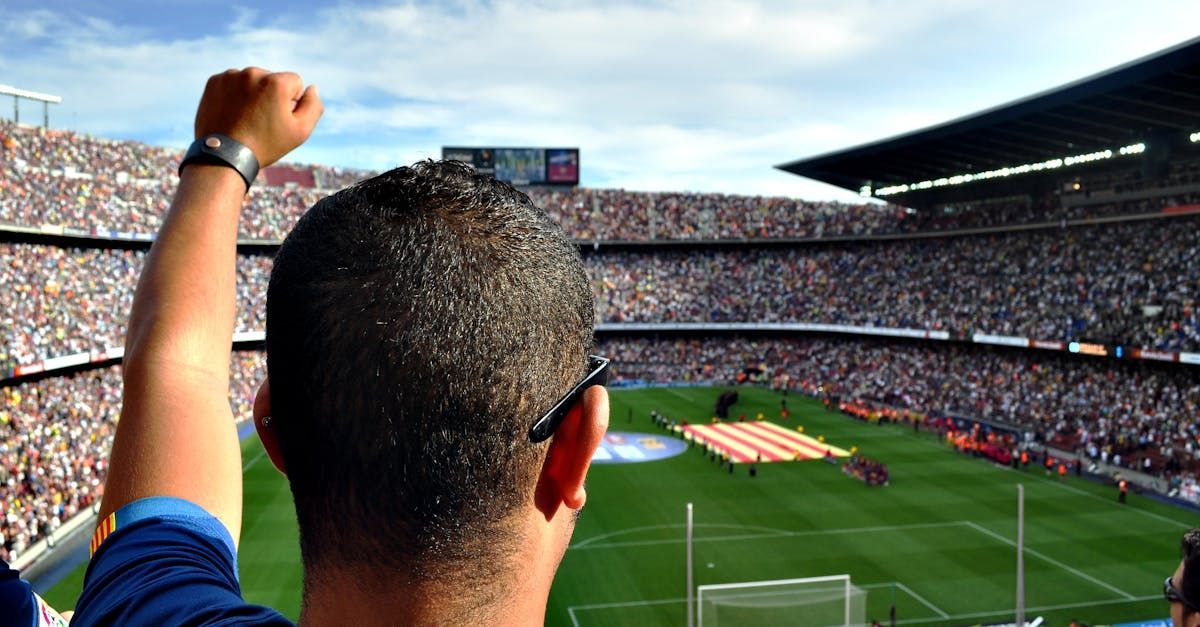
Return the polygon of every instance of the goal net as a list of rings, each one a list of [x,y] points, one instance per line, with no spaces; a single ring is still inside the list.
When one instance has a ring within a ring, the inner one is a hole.
[[[866,616],[866,591],[851,584],[849,575],[708,585],[697,586],[697,627],[739,626],[744,627],[791,625],[819,627],[864,625]]]

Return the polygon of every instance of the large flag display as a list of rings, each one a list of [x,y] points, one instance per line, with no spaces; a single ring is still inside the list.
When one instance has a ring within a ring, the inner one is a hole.
[[[702,445],[711,445],[719,451],[728,454],[734,463],[794,461],[851,456],[848,451],[767,421],[719,423],[704,425],[681,425],[674,428]]]

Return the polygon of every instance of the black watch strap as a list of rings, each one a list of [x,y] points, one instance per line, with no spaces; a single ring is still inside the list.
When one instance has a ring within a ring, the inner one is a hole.
[[[259,162],[251,150],[243,144],[225,135],[213,133],[199,138],[190,145],[179,166],[180,175],[187,164],[198,163],[231,167],[241,175],[245,182],[248,190],[257,176],[259,169]]]

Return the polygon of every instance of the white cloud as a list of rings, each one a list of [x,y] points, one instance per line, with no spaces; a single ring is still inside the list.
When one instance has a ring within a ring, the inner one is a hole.
[[[269,15],[243,10],[231,15],[229,28],[199,38],[161,40],[124,25],[42,10],[0,20],[0,64],[12,84],[65,96],[55,120],[101,134],[183,145],[189,137],[192,111],[207,74],[248,64],[293,69],[320,85],[329,106],[316,138],[296,155],[297,159],[377,168],[439,153],[441,145],[579,145],[585,182],[639,189],[689,189],[849,198],[853,196],[771,169],[778,163],[911,130],[1081,77],[1185,39],[1200,13],[1195,3],[1145,2],[1132,9],[1125,3],[936,1],[729,2],[718,0],[635,3],[502,0],[498,2],[416,3],[366,7],[343,3],[302,15]]]

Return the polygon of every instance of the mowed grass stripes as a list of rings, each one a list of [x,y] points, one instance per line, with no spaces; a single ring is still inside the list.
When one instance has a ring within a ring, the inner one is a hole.
[[[732,473],[694,447],[679,456],[651,463],[595,465],[589,474],[588,502],[554,584],[547,612],[548,625],[680,625],[684,623],[684,519],[688,501],[696,508],[696,584],[795,578],[847,573],[868,592],[868,616],[884,620],[893,601],[900,624],[961,624],[1010,620],[1014,600],[1016,483],[1026,485],[1027,605],[1055,625],[1074,619],[1100,624],[1168,616],[1160,582],[1177,566],[1179,534],[1200,521],[1194,513],[1132,495],[1127,506],[1117,504],[1115,488],[1072,478],[1062,482],[1039,471],[1013,471],[954,453],[931,435],[898,426],[873,426],[827,411],[817,402],[789,396],[792,413],[785,431],[804,425],[804,435],[887,462],[892,477],[889,487],[869,487],[844,475],[837,466],[818,462],[762,464],[753,479],[742,465]],[[239,564],[246,599],[276,607],[294,619],[299,613],[301,576],[295,519],[287,485],[263,455],[256,440],[245,443],[246,506]],[[710,415],[721,388],[669,388],[612,392],[612,431],[661,433],[648,418],[652,408],[676,420]],[[753,415],[780,407],[778,393],[741,387],[735,411]],[[47,599],[58,608],[72,606],[82,579],[82,570],[50,591]]]
[[[1064,482],[1037,472],[1013,471],[955,453],[931,435],[895,425],[875,426],[828,412],[817,402],[789,397],[791,429],[803,424],[805,434],[888,463],[892,486],[871,488],[844,475],[837,466],[820,463],[763,464],[754,479],[740,466],[733,475],[694,449],[677,458],[653,463],[594,467],[589,478],[589,502],[555,584],[547,620],[551,625],[684,624],[684,520],[687,501],[696,505],[696,584],[795,578],[847,573],[868,590],[869,615],[884,621],[893,598],[903,624],[955,624],[1010,620],[1015,594],[1016,483],[1026,485],[1027,605],[1057,625],[1075,618],[1097,624],[1167,616],[1159,582],[1178,564],[1177,543],[1182,530],[1200,522],[1194,513],[1137,497],[1125,508],[1116,503],[1115,488],[1071,478]],[[710,414],[720,389],[674,388],[613,393],[613,429],[656,431],[647,415],[652,408],[676,420]],[[768,413],[779,406],[780,395],[766,390],[741,389],[735,413]]]

